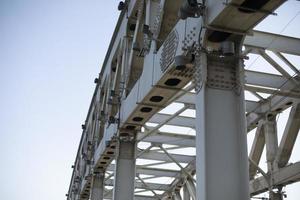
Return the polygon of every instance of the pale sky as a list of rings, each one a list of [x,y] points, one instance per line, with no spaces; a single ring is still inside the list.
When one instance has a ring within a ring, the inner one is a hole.
[[[93,81],[100,71],[107,48],[119,14],[117,7],[119,0],[0,0],[0,90],[1,94],[0,103],[0,123],[1,127],[0,136],[0,155],[1,159],[0,172],[1,181],[0,186],[1,199],[10,200],[55,200],[64,199],[68,189],[72,171],[71,167],[75,158],[81,133],[81,124],[84,122],[95,85]],[[271,17],[257,28],[265,30],[300,37],[299,20],[300,5],[297,1],[291,0],[284,6],[278,17]],[[296,200],[300,187],[291,186],[291,195],[287,200]],[[291,23],[283,30],[284,26],[292,19]],[[299,156],[295,161],[300,161]]]
[[[1,130],[0,135],[0,155],[1,159],[0,176],[2,178],[0,190],[1,195],[0,199],[13,200],[55,200],[64,199],[68,189],[72,171],[71,167],[75,158],[81,134],[81,125],[85,119],[94,89],[94,78],[98,76],[111,36],[119,14],[117,7],[118,1],[87,0],[0,0],[0,83],[1,99],[0,108],[1,112],[0,117]]]

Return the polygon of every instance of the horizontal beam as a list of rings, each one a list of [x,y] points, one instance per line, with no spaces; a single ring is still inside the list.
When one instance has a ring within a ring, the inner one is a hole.
[[[270,33],[259,31],[253,31],[253,35],[251,36],[247,36],[244,41],[244,45],[247,46],[251,46],[269,50],[277,52],[279,52],[296,55],[300,55],[300,39],[292,37],[281,35]]]
[[[257,107],[246,115],[247,126],[248,130],[249,131],[254,128],[255,128],[259,120],[263,118],[268,112],[272,112],[277,113],[282,111],[289,107],[292,104],[299,102],[299,99],[292,98],[288,97],[277,96],[273,96],[273,97],[263,102]]]
[[[147,186],[141,182],[137,182],[136,180],[135,186],[136,188],[143,189],[160,190],[167,191],[169,189],[169,185],[165,184],[155,183],[149,183],[145,181],[147,185]],[[110,180],[105,181],[105,185],[108,186],[113,186],[114,182],[114,180],[112,179],[108,179]]]
[[[139,158],[152,160],[167,161],[172,161],[166,154],[152,151],[146,151],[148,152],[143,152],[139,157]],[[196,158],[194,156],[190,156],[177,154],[169,154],[178,162],[183,163],[187,163],[191,162],[191,161]],[[141,153],[142,151],[139,150],[137,154]]]
[[[245,90],[253,92],[259,92],[273,95],[282,96],[290,97],[295,98],[300,98],[300,93],[296,93],[296,92],[280,90],[276,89],[262,88],[263,87],[250,86],[246,85],[248,86],[245,86]]]
[[[195,104],[195,97],[196,97],[195,93],[194,93],[189,92],[185,94],[176,100],[176,102],[180,103],[191,104],[191,105]],[[246,112],[248,112],[256,108],[259,104],[259,103],[254,101],[246,100]],[[185,118],[182,118],[184,121],[181,122],[182,124],[189,119]],[[191,124],[187,127],[194,127],[194,124]],[[154,118],[157,122],[158,121],[157,123],[159,123],[158,118]],[[153,118],[154,116],[155,116],[154,114]]]
[[[245,76],[246,84],[250,85],[254,85],[263,87],[272,88],[280,88],[286,83],[287,79],[284,77],[280,75],[271,74],[267,73],[254,71],[248,70],[245,71]]]
[[[277,158],[279,167],[284,167],[288,162],[290,158],[296,139],[297,138],[300,126],[300,104],[297,104],[292,107],[282,138],[278,149],[278,153]]]
[[[289,165],[289,166],[282,168],[277,171],[276,170],[273,174],[273,178],[274,186],[280,186],[287,185],[292,183],[297,182],[300,180],[300,162],[297,162],[297,163]],[[264,177],[260,177],[250,181],[250,192],[251,196],[256,195],[260,193],[264,192],[268,190],[268,184],[265,178]]]
[[[191,117],[177,116],[165,124],[163,125],[170,125],[186,127],[190,128],[194,128],[195,126],[195,118]],[[167,114],[157,113],[151,118],[150,118],[148,122],[151,123],[161,124],[162,123],[167,119],[171,117],[173,115]],[[249,112],[257,110],[257,108],[261,105],[257,102],[253,101],[248,101],[247,99],[246,104],[246,111]],[[195,99],[195,94],[193,93],[187,93],[187,94],[190,99]],[[184,98],[180,99],[183,100],[183,99]],[[191,102],[191,100],[188,101]],[[143,141],[145,141],[144,138]]]
[[[184,147],[195,147],[195,136],[189,135],[178,134],[162,132],[158,132],[150,135],[142,140],[145,142],[158,143],[163,144],[176,145]],[[143,137],[144,134],[140,133],[139,136],[139,137]]]
[[[194,128],[195,126],[195,124],[193,118],[189,117],[179,116],[177,116],[172,119],[173,120],[168,121],[165,125],[183,126],[185,127]],[[153,123],[161,124],[161,123],[165,121],[171,117],[171,115],[167,114],[158,113],[151,117],[148,122]]]
[[[153,175],[159,177],[176,177],[179,171],[175,170],[165,169],[153,168],[149,168],[137,166],[136,169],[136,173],[142,175],[140,174],[149,175]],[[106,170],[109,171],[114,172],[115,166],[116,165],[112,164],[108,166]]]

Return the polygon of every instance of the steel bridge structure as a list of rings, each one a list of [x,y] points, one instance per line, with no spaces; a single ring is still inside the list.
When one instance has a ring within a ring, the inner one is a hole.
[[[99,76],[95,80],[96,86],[86,119],[82,127],[82,134],[67,195],[67,200],[100,200],[104,199],[123,200],[181,199],[188,200],[245,200],[267,191],[271,200],[280,200],[284,198],[282,187],[300,181],[300,162],[289,163],[299,130],[300,122],[300,86],[299,69],[287,58],[287,54],[300,56],[300,39],[291,37],[253,30],[255,26],[282,5],[286,1],[280,0],[132,0],[119,3],[120,15]],[[244,61],[248,54],[256,54],[270,64],[279,74],[274,74],[245,69]],[[277,115],[289,109],[290,110],[281,141],[277,135]],[[262,169],[259,164],[265,147],[267,170]],[[247,134],[255,134],[254,139],[247,154]],[[258,100],[245,100],[245,91],[255,96]],[[271,51],[276,57],[269,55]],[[278,60],[286,65],[281,65]]]

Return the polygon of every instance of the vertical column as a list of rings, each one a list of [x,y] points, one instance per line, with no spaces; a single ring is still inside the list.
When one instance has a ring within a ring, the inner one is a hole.
[[[273,174],[278,168],[276,157],[278,150],[277,126],[276,121],[276,117],[277,116],[272,113],[268,113],[265,120],[264,125],[265,138],[266,148],[266,155],[267,163],[269,178],[269,186],[270,184],[269,191],[269,198],[272,200],[281,200],[282,198],[281,187],[278,188],[280,192],[274,192],[272,189],[273,184],[274,186]]]
[[[278,165],[275,163],[275,159],[277,154],[278,148],[277,128],[276,119],[276,115],[269,113],[266,118],[264,125],[265,138],[266,146],[266,156],[268,168],[268,172],[271,173],[278,169]]]
[[[249,199],[249,186],[248,163],[245,118],[244,94],[243,81],[244,77],[242,63],[238,56],[223,56],[212,54],[201,53],[199,59],[197,66],[196,89],[197,93],[196,98],[196,141],[197,193],[197,200],[215,200],[219,199],[226,200],[245,200]]]
[[[93,176],[92,183],[91,198],[89,199],[94,200],[102,200],[103,198],[104,182],[104,173],[98,173],[94,175]]]
[[[118,154],[116,160],[115,174],[114,187],[113,196],[113,200],[133,200],[134,198],[135,180],[135,161],[136,143],[135,139],[132,139],[133,135],[132,137],[128,136],[128,133],[120,133],[120,138],[118,142]],[[126,135],[127,136],[122,136],[122,134]]]

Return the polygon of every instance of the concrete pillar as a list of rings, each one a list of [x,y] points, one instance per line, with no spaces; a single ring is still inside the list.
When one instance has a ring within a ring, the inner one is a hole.
[[[245,118],[244,91],[243,84],[244,74],[241,59],[237,56],[222,56],[206,53],[200,53],[196,74],[196,90],[197,94],[196,99],[196,152],[197,194],[197,200],[245,200],[249,199],[249,180],[247,146]]]
[[[103,200],[104,181],[104,173],[100,173],[93,175],[92,184],[91,194],[91,198],[89,199],[94,200]]]
[[[113,200],[133,200],[134,198],[135,180],[135,160],[136,144],[135,140],[126,140],[128,139],[122,140],[120,139],[118,142],[118,152],[116,160],[115,174],[114,185],[113,196]]]

